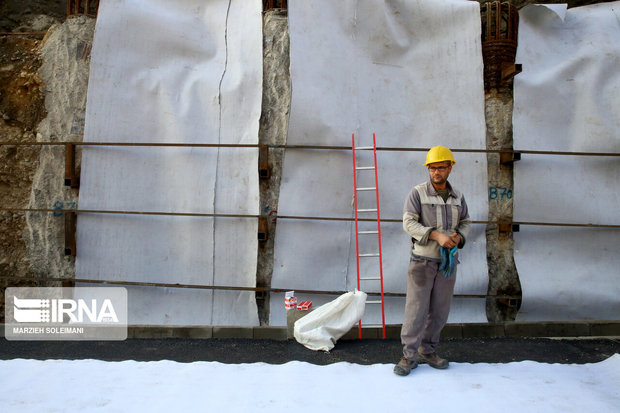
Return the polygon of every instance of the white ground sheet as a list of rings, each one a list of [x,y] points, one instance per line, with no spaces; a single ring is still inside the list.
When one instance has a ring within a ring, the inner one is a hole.
[[[514,149],[610,153],[620,153],[620,1],[566,10],[566,5],[547,6],[529,6],[521,10],[517,62],[523,64],[523,72],[515,78]],[[541,226],[521,226],[521,231],[515,234],[515,260],[523,288],[523,305],[517,320],[545,320],[618,319],[620,311],[620,232],[616,229],[597,229]],[[514,220],[536,222],[620,225],[620,160],[616,157],[525,155],[515,165]]]
[[[440,144],[453,148],[474,149],[485,148],[484,104],[481,49],[479,3],[466,1],[345,1],[318,0],[310,2],[290,2],[289,13],[292,97],[288,145],[325,145],[350,146],[352,132],[361,146],[372,145],[372,133],[376,133],[378,147],[427,148]],[[354,226],[352,222],[278,219],[275,243],[275,259],[272,286],[278,288],[338,291],[353,291],[357,285]],[[285,155],[278,211],[278,216],[353,217],[353,183],[351,151],[288,149]],[[381,224],[385,292],[405,293],[410,243],[401,223],[404,200],[412,187],[428,178],[424,164],[425,152],[378,151],[381,218],[400,221]],[[487,171],[485,155],[456,153],[456,161],[450,181],[465,194],[473,220],[487,220]],[[485,294],[487,287],[487,274],[484,225],[474,225],[466,247],[462,252],[456,294]],[[456,299],[450,321],[486,321],[483,299]],[[386,323],[402,323],[404,298],[388,298],[386,302]],[[283,294],[272,294],[270,324],[285,325]],[[362,258],[362,276],[378,276],[379,266],[376,258]],[[375,192],[360,192],[359,208],[373,208]],[[367,305],[364,323],[381,322],[378,308]],[[373,172],[358,172],[358,186],[374,186]],[[298,299],[311,299],[316,306],[336,297],[302,294]],[[371,152],[360,152],[357,166],[372,166]],[[378,282],[366,282],[361,289],[366,292],[379,292]],[[362,245],[360,253],[377,252],[376,237],[371,245]],[[359,230],[373,228],[364,223]]]
[[[135,142],[257,144],[262,88],[262,21],[260,1],[220,0],[120,0],[101,2],[93,45],[86,117],[85,142]],[[80,214],[78,221],[76,272],[79,278],[187,284],[255,286],[257,246],[257,219],[231,219],[200,217]],[[178,147],[111,147],[85,147],[83,152],[79,208],[85,210],[153,211],[181,213],[258,214],[257,150]],[[222,325],[254,325],[258,323],[254,293],[148,287],[129,287],[129,324]]]
[[[147,411],[151,412],[228,411],[232,412],[301,410],[306,411],[383,411],[400,412],[411,411],[412,405],[423,406],[425,411],[497,412],[499,406],[509,406],[512,410],[522,412],[581,412],[614,413],[620,410],[620,355],[615,355],[603,362],[581,365],[546,364],[529,361],[501,364],[479,364],[451,363],[449,371],[439,371],[422,364],[407,377],[394,376],[391,364],[359,365],[345,362],[322,366],[295,361],[282,365],[258,364],[224,364],[216,362],[179,363],[170,361],[148,362],[125,361],[121,362],[48,360],[16,360],[0,361],[0,370],[7,372],[0,380],[0,402],[4,412],[40,411],[75,412],[105,411],[110,412]]]

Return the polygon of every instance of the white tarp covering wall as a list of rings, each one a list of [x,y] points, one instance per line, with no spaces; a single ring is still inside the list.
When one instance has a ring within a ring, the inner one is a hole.
[[[92,52],[86,119],[85,141],[104,142],[257,144],[262,89],[262,27],[261,2],[257,0],[118,0],[101,2]],[[257,246],[257,219],[232,219],[192,216],[80,214],[78,222],[76,271],[78,278],[206,285],[255,286]],[[252,148],[138,147],[107,146],[103,147],[85,147],[83,152],[79,206],[83,210],[139,211],[214,214],[258,214],[257,150]],[[130,287],[129,292],[129,324],[221,325],[256,325],[258,321],[254,293],[151,287]]]
[[[566,5],[546,6],[529,6],[521,10],[517,62],[523,64],[523,72],[515,78],[514,148],[524,150],[620,153],[620,1],[566,10]],[[618,319],[620,312],[620,233],[617,229],[535,226],[521,226],[521,231],[515,234],[515,260],[523,288],[523,304],[517,320],[545,320]],[[525,155],[515,165],[514,217],[516,221],[535,222],[620,225],[620,195],[619,191],[620,163],[618,157],[533,155]]]
[[[376,133],[378,147],[425,148],[441,144],[454,148],[485,149],[484,104],[479,3],[467,1],[395,1],[315,0],[289,3],[289,25],[291,44],[292,103],[287,144],[350,146],[352,132],[361,146],[372,145],[372,132]],[[353,291],[356,287],[355,235],[353,222],[279,219],[275,243],[275,259],[272,287],[329,291]],[[351,151],[286,149],[278,215],[317,217],[353,217],[353,189]],[[381,218],[400,221],[405,198],[412,187],[428,178],[424,164],[425,152],[378,151]],[[450,181],[465,194],[473,220],[487,220],[487,168],[484,154],[455,153],[457,161]],[[385,292],[405,293],[409,258],[409,242],[400,222],[382,222],[384,280]],[[456,294],[486,294],[487,278],[484,225],[473,225],[466,248],[462,252]],[[486,321],[483,299],[455,300],[450,321]],[[401,323],[405,298],[387,298],[386,303],[386,323]],[[270,324],[285,325],[285,313],[282,294],[272,294]],[[361,262],[363,276],[378,275],[378,264],[374,258]],[[316,296],[305,294],[298,296],[318,304],[334,299],[334,295]],[[365,322],[380,322],[380,312],[368,306]],[[375,193],[362,193],[359,208],[370,207]],[[360,186],[368,186],[374,179],[369,172],[359,172]],[[373,164],[368,151],[358,157],[360,167]],[[378,292],[378,284],[366,284],[365,292]],[[372,252],[374,246],[363,246],[361,252]]]

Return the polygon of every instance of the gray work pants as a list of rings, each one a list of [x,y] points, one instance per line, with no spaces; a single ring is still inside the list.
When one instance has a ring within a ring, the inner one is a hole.
[[[401,340],[403,347],[403,354],[407,359],[416,360],[418,356],[418,348],[421,353],[426,354],[434,352],[440,337],[440,333],[448,318],[456,277],[456,267],[453,275],[447,278],[439,269],[440,263],[426,260],[416,260],[409,263],[408,278],[405,311],[401,333]]]

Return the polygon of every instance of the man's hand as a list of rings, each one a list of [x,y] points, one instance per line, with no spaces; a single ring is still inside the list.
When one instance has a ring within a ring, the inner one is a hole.
[[[459,234],[455,233],[451,236],[442,233],[438,231],[432,231],[429,238],[438,242],[441,247],[451,248],[460,244],[461,238]]]
[[[462,240],[462,238],[459,234],[455,232],[451,237],[455,243],[455,244],[457,247],[461,244]]]

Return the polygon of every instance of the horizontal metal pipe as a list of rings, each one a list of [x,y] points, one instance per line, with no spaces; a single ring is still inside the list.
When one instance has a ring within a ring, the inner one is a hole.
[[[615,229],[620,228],[620,225],[608,224],[593,224],[587,223],[589,224],[569,223],[558,223],[536,222],[523,222],[515,221],[511,224],[521,225],[538,226],[543,226],[566,227],[576,227],[599,228],[608,228]]]
[[[211,213],[195,213],[173,212],[147,211],[136,211],[114,210],[91,210],[69,209],[30,208],[0,208],[0,212],[23,212],[27,213],[31,212],[46,213],[64,213],[69,212],[85,214],[89,213],[94,214],[108,214],[131,215],[173,216],[184,216],[207,217],[234,218],[259,218],[259,215],[245,214],[233,214]]]
[[[0,145],[17,146],[62,146],[70,144],[78,146],[108,146],[131,147],[216,147],[247,148],[258,148],[259,144],[229,144],[189,143],[154,142],[145,143],[147,142],[83,142],[77,141],[55,142],[0,142]]]
[[[0,212],[46,213],[60,213],[71,212],[78,213],[133,215],[181,216],[211,217],[226,218],[259,218],[261,215],[247,214],[200,213],[167,212],[155,211],[135,211],[113,210],[91,210],[69,209],[31,208],[0,208]],[[510,224],[538,226],[573,227],[602,228],[618,229],[620,225],[608,224],[599,224],[559,223],[537,222],[526,222],[514,221]],[[321,221],[340,221],[353,222],[355,218],[349,217],[293,216],[280,215],[271,217],[278,219]],[[471,224],[499,224],[499,222],[489,221],[477,221],[473,220]],[[386,219],[382,218],[381,222],[386,222],[401,223],[402,219]],[[359,218],[358,221],[371,222],[376,222],[376,218]]]
[[[298,293],[308,294],[331,295],[340,295],[349,291],[338,291],[316,290],[289,288],[253,287],[225,286],[196,285],[192,284],[143,282],[118,280],[96,280],[80,278],[33,277],[0,276],[0,279],[22,281],[53,282],[88,283],[96,284],[115,285],[137,286],[148,287],[173,288],[190,289],[217,290],[237,291],[282,293],[293,290]],[[497,295],[469,294],[455,294],[454,297],[459,298],[485,298],[508,299],[523,299],[519,296]],[[399,297],[405,297],[405,293],[384,293],[384,296]],[[378,296],[382,293],[366,293],[370,296]]]
[[[597,228],[620,228],[620,225],[596,224],[557,223],[535,222],[523,222],[515,221],[510,223],[512,224],[538,226],[582,227]],[[280,219],[314,220],[337,221],[354,221],[354,218],[334,217],[315,217],[293,216],[287,216],[279,215],[275,218]],[[471,224],[499,224],[499,222],[489,221],[482,221],[472,220]],[[398,223],[402,222],[402,219],[387,219],[381,218],[381,222],[394,222]],[[369,219],[357,219],[360,221],[376,222],[376,219],[371,218]]]
[[[258,148],[262,146],[275,149],[293,149],[316,150],[351,150],[351,146],[309,145],[270,145],[248,144],[224,144],[190,143],[124,142],[8,142],[0,142],[0,146],[60,146],[70,144],[78,146],[108,146],[131,147],[183,147],[226,148]],[[600,152],[585,152],[551,151],[523,150],[513,149],[477,149],[455,148],[451,152],[470,153],[516,153],[536,155],[590,156],[612,156],[610,157],[620,156],[620,153]],[[429,148],[422,147],[418,148],[410,147],[377,147],[377,151],[400,151],[419,152],[428,151]]]

